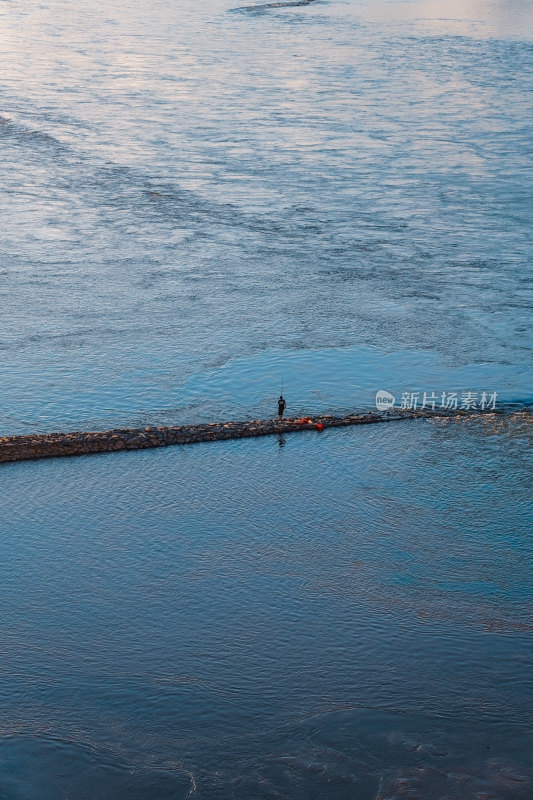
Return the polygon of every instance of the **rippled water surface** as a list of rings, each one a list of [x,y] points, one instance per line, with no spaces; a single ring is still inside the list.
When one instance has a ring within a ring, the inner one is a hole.
[[[163,0],[149,3],[45,0],[37,5],[8,0],[0,4],[2,75],[0,90],[1,193],[0,424],[6,433],[268,414],[283,376],[290,410],[368,407],[377,389],[497,391],[507,401],[530,399],[531,365],[530,283],[532,146],[533,9],[529,0],[428,0],[424,2],[317,1],[305,7],[231,11],[234,0]]]
[[[254,798],[399,798],[480,800],[529,799],[533,793],[531,718],[531,555],[531,419],[520,415],[467,423],[411,421],[277,437],[4,466],[0,494],[4,527],[0,573],[1,664],[0,747],[0,796],[8,798]]]
[[[238,0],[128,2],[0,1],[0,434],[269,416],[283,379],[289,412],[369,408],[377,391],[491,391],[508,404],[531,403],[531,286],[533,6],[529,0],[330,0],[289,7],[237,8]],[[312,800],[531,800],[533,793],[531,722],[531,417],[520,412],[469,422],[405,422],[274,438],[2,466],[0,478],[0,799],[5,800],[212,798]]]

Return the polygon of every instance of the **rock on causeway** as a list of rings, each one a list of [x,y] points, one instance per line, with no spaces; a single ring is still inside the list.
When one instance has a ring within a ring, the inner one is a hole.
[[[388,412],[371,412],[346,416],[316,415],[308,417],[238,422],[212,423],[193,425],[149,427],[138,429],[115,429],[99,432],[82,432],[35,434],[0,437],[0,463],[42,458],[70,456],[128,450],[136,450],[174,445],[277,434],[286,434],[298,431],[309,430],[321,431],[325,428],[392,421],[418,417],[451,416],[464,416],[466,412],[410,411],[395,410]]]

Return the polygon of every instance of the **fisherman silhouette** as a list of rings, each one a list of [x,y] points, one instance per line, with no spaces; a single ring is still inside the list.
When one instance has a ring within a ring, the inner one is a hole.
[[[278,414],[280,421],[283,417],[283,414],[286,407],[286,403],[285,400],[281,394],[278,401]]]

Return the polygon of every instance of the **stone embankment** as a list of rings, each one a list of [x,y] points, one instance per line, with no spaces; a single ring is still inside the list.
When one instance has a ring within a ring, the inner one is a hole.
[[[288,433],[305,430],[320,431],[324,428],[382,422],[418,417],[453,416],[449,413],[426,411],[395,411],[383,413],[375,412],[346,416],[316,415],[311,418],[289,418],[282,420],[262,420],[177,426],[151,427],[140,429],[116,429],[100,432],[80,432],[41,434],[0,437],[0,463],[42,458],[71,456],[87,454],[151,448],[219,440]]]

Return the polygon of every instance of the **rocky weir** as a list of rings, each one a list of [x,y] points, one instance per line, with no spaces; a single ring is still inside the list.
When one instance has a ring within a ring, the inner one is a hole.
[[[115,429],[98,432],[80,432],[35,434],[0,437],[0,463],[4,463],[43,458],[60,457],[143,449],[278,434],[289,434],[294,432],[310,430],[319,432],[327,428],[395,421],[421,417],[464,416],[467,412],[445,412],[425,410],[417,411],[403,411],[396,410],[387,412],[371,412],[344,416],[318,415],[307,417],[239,422],[227,422],[190,425],[149,427],[134,429]]]

